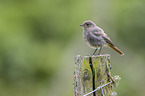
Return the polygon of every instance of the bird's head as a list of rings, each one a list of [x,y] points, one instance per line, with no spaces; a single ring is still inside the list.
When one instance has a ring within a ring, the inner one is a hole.
[[[79,26],[83,26],[85,28],[93,27],[97,25],[93,22],[89,20],[87,21],[86,21],[82,24]]]

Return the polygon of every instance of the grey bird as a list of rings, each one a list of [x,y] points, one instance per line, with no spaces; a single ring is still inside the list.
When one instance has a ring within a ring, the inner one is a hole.
[[[83,26],[83,38],[88,45],[92,48],[95,49],[94,53],[91,55],[95,55],[96,52],[98,48],[99,49],[100,49],[98,53],[99,56],[101,51],[101,50],[103,46],[107,46],[105,47],[109,46],[110,47],[122,56],[123,55],[125,54],[117,48],[113,43],[109,37],[108,38],[107,34],[105,34],[103,30],[97,26],[96,25],[95,23],[89,20],[90,21],[86,21],[82,24],[79,26]]]

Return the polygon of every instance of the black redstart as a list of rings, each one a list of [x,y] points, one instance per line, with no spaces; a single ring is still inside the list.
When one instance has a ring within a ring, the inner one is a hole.
[[[83,30],[84,28],[83,33],[83,38],[90,47],[95,49],[94,53],[92,54],[94,55],[99,47],[100,49],[98,55],[100,55],[101,50],[103,46],[108,46],[112,48],[114,50],[121,55],[124,55],[124,53],[117,48],[113,43],[109,37],[108,38],[107,34],[105,34],[103,30],[97,26],[96,25],[95,23],[89,20],[90,21],[86,21],[82,24],[79,26],[83,26]]]

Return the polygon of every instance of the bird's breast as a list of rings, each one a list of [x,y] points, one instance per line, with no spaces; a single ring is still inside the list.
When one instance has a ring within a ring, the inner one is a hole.
[[[87,44],[88,45],[92,48],[97,48],[105,45],[106,43],[106,41],[101,37],[103,36],[95,36],[92,34],[89,33],[91,32],[84,31],[83,33],[83,37]]]

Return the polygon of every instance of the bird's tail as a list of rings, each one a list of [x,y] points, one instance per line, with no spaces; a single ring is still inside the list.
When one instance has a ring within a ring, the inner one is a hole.
[[[123,55],[125,54],[115,46],[111,45],[108,46],[110,47],[122,56]]]

